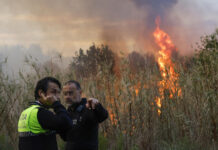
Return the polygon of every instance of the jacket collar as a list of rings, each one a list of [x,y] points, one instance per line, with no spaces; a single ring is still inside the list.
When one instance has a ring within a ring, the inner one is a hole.
[[[28,103],[31,105],[38,105],[47,109],[49,108],[45,106],[37,100],[36,100],[33,102]]]
[[[68,110],[73,111],[79,106],[81,105],[85,105],[87,101],[87,99],[86,98],[82,98],[80,102],[78,103],[74,103],[68,107]]]

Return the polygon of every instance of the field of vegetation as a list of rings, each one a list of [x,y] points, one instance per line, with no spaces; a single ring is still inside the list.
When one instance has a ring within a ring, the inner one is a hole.
[[[181,94],[170,95],[171,91],[167,90],[163,91],[161,108],[157,105],[155,99],[160,96],[158,84],[162,79],[159,67],[153,54],[141,54],[134,51],[127,56],[119,56],[112,51],[109,47],[103,45],[99,47],[92,45],[86,52],[80,49],[73,58],[69,67],[65,69],[59,64],[53,63],[49,65],[42,64],[28,56],[25,61],[33,70],[29,72],[20,72],[18,77],[14,78],[10,78],[0,70],[0,150],[16,150],[18,141],[17,124],[19,116],[23,109],[27,107],[29,102],[34,100],[34,86],[39,79],[46,76],[53,76],[59,79],[62,83],[70,79],[78,80],[81,84],[83,90],[84,96],[98,98],[102,104],[106,107],[110,114],[109,119],[100,125],[99,142],[99,150],[206,150],[214,150],[218,149],[218,30],[211,35],[203,36],[194,55],[186,57],[176,54],[172,55],[172,59],[175,65],[175,71],[178,75],[178,85],[181,90]],[[64,146],[64,142],[59,139],[59,146],[61,150]],[[6,61],[1,60],[1,66],[5,65]],[[62,62],[62,56],[59,56],[59,61]]]

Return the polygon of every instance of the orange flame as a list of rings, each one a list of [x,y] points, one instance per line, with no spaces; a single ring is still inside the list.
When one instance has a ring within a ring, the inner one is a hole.
[[[112,125],[117,125],[117,121],[116,117],[111,108],[107,107],[109,108],[107,108],[109,112],[109,115]]]
[[[159,25],[160,23],[160,19],[159,16],[156,20],[157,27],[156,28],[153,34],[154,37],[156,42],[161,49],[159,51],[158,59],[157,59],[161,74],[162,80],[158,82],[160,96],[155,99],[156,104],[158,107],[158,113],[160,116],[161,111],[160,109],[162,105],[162,101],[164,98],[164,92],[165,90],[169,90],[169,97],[172,98],[177,94],[177,96],[180,96],[181,94],[181,90],[177,82],[178,80],[179,75],[174,71],[174,64],[171,59],[171,54],[173,50],[176,50],[174,45],[170,37],[167,33],[160,29]]]
[[[133,86],[136,96],[138,96],[140,87],[141,87],[141,83],[139,81],[137,84]]]

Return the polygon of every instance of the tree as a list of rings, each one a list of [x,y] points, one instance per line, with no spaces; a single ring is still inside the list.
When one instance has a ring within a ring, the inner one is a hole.
[[[211,129],[211,139],[215,140],[216,142],[217,138],[218,129],[217,124],[218,126],[218,120],[217,116],[218,112],[218,107],[217,103],[218,97],[217,93],[218,89],[218,28],[213,34],[205,36],[201,38],[201,44],[198,45],[198,52],[197,52],[195,57],[194,58],[194,66],[192,69],[193,74],[194,78],[194,86],[196,89],[200,89],[204,93],[203,98],[208,103],[207,107],[208,106],[210,111],[209,113],[210,117]]]
[[[70,64],[70,69],[74,70],[76,74],[77,77],[88,77],[92,75],[96,75],[98,71],[100,71],[104,69],[102,68],[107,68],[110,73],[113,73],[113,68],[115,63],[114,54],[111,49],[107,46],[102,45],[101,47],[97,47],[94,45],[92,45],[86,52],[86,54],[81,48],[74,58],[73,59],[71,65]]]

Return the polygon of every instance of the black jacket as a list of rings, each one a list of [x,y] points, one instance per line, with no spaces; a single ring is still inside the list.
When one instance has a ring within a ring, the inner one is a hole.
[[[97,150],[98,148],[98,124],[102,122],[108,117],[108,113],[106,109],[103,108],[101,104],[98,104],[94,110],[91,109],[91,110],[85,107],[86,101],[84,97],[81,102],[77,104],[74,104],[68,108],[68,111],[72,120],[73,126],[71,130],[67,133],[67,139],[66,150]]]
[[[52,105],[53,111],[54,109],[55,114],[44,107],[40,104],[36,102],[32,103],[35,104],[37,104],[41,106],[39,109],[37,116],[39,123],[42,127],[42,128],[51,130],[51,133],[39,135],[37,136],[19,137],[19,150],[57,150],[56,133],[60,133],[61,134],[72,128],[72,122],[64,106],[60,104],[61,103],[57,101]]]

